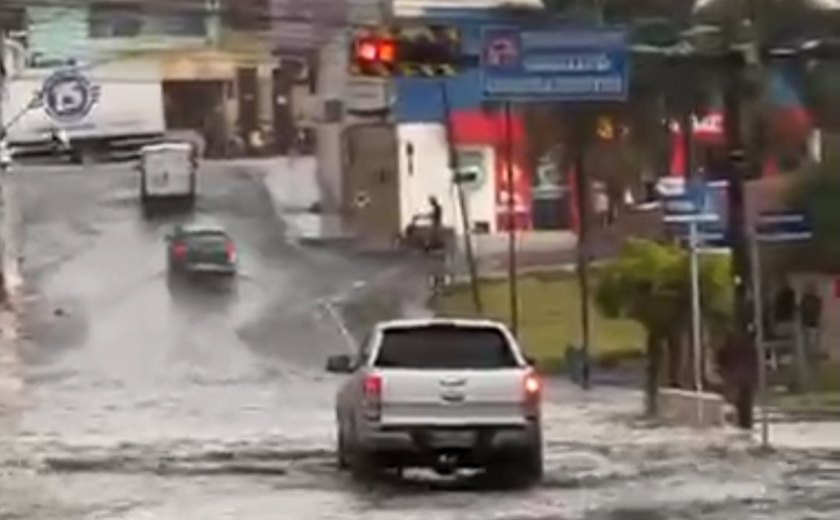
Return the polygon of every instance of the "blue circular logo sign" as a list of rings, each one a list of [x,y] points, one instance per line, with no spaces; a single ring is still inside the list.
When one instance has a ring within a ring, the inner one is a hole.
[[[67,123],[78,121],[89,114],[99,95],[99,88],[93,84],[84,76],[75,70],[65,70],[53,73],[45,80],[42,90],[42,99],[45,110],[50,118],[58,122]]]

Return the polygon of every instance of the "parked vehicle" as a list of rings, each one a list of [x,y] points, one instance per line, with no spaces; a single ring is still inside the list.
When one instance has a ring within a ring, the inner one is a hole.
[[[141,149],[138,167],[140,174],[140,194],[143,207],[148,208],[153,202],[168,201],[183,202],[191,206],[195,201],[196,193],[198,161],[196,146],[190,143],[182,142],[169,142],[145,146]]]
[[[11,123],[8,138],[20,158],[35,157],[48,157],[54,154],[48,141],[51,129],[58,129],[67,133],[69,144],[66,154],[75,161],[121,160],[135,158],[142,145],[161,141],[165,131],[163,92],[160,68],[155,61],[144,62],[135,60],[129,64],[117,61],[97,64],[48,64],[24,67],[14,71],[6,81],[4,95],[0,100],[4,123]]]
[[[223,228],[210,225],[186,225],[178,226],[166,237],[169,274],[208,274],[228,276],[234,276],[237,271],[237,251],[233,240]]]
[[[354,357],[338,356],[328,359],[328,372],[350,374],[338,392],[336,408],[339,467],[349,467],[360,477],[384,468],[430,467],[442,474],[450,474],[461,468],[483,468],[530,483],[541,479],[543,472],[541,413],[541,381],[520,350],[515,339],[505,326],[495,322],[475,320],[436,319],[392,321],[377,325]]]

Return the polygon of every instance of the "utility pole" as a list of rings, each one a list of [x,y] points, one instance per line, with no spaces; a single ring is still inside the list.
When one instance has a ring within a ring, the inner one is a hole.
[[[573,167],[575,178],[575,198],[577,203],[578,223],[577,270],[580,295],[581,323],[581,386],[588,391],[591,385],[590,346],[591,340],[591,330],[589,278],[590,244],[589,236],[590,218],[590,191],[585,172],[585,159],[586,149],[589,143],[590,122],[591,114],[585,108],[574,111],[573,117],[574,153]]]
[[[465,253],[470,279],[474,307],[477,314],[482,316],[484,312],[479,283],[476,262],[474,255],[469,213],[469,209],[464,191],[462,180],[459,176],[459,164],[454,141],[451,118],[451,105],[448,90],[448,86],[446,80],[439,80],[439,86],[443,111],[444,125],[448,155],[448,164],[457,192],[460,209]]]
[[[753,429],[753,407],[755,394],[754,367],[757,357],[754,353],[754,327],[752,322],[751,283],[751,265],[747,229],[745,182],[747,166],[747,157],[742,134],[743,122],[743,82],[746,63],[743,54],[739,52],[728,52],[726,83],[724,91],[725,132],[728,151],[728,230],[731,242],[733,266],[735,339],[737,352],[734,358],[737,422],[741,429]]]
[[[6,65],[6,47],[5,43],[6,33],[5,27],[0,26],[0,230],[6,231],[8,217],[6,199],[8,169],[10,165],[11,152],[8,148],[7,133],[3,111],[3,102],[5,96],[8,71]],[[8,246],[7,242],[8,236],[5,232],[0,237],[0,300],[4,303],[8,301],[8,287],[5,275],[5,260]]]

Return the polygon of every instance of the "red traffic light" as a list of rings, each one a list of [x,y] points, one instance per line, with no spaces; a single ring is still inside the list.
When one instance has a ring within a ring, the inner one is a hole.
[[[375,62],[379,62],[387,64],[393,64],[396,60],[396,45],[393,40],[384,38],[365,38],[357,41],[355,55],[359,61],[371,63]]]

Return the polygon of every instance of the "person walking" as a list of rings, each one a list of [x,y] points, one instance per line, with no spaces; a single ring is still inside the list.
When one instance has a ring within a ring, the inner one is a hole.
[[[431,232],[429,241],[427,245],[427,250],[440,249],[443,245],[443,212],[441,204],[435,196],[430,196],[428,200],[430,208],[429,217],[431,228]]]
[[[821,337],[820,332],[822,309],[822,300],[818,293],[814,284],[809,284],[806,288],[805,292],[802,297],[800,307],[800,322],[802,329],[803,340],[805,353],[809,362],[813,362],[819,359],[821,353],[820,343]]]

